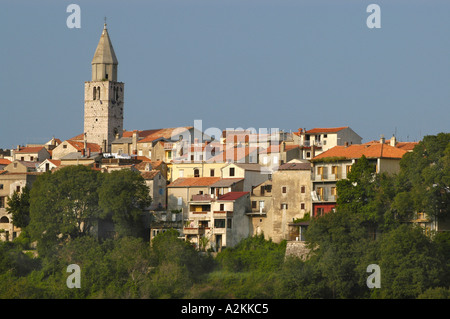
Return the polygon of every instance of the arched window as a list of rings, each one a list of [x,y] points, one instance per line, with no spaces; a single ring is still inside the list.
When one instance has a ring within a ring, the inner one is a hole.
[[[94,87],[93,90],[93,100],[96,100],[97,95],[96,97],[97,93],[96,90],[97,92],[96,87]]]
[[[9,221],[8,217],[4,216],[0,218],[0,223],[9,223]]]
[[[99,101],[100,99],[100,87],[97,87],[97,97]]]
[[[199,169],[194,169],[194,177],[199,177],[200,176],[199,171]]]

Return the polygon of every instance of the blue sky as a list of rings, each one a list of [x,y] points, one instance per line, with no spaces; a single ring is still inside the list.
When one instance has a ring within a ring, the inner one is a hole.
[[[91,61],[103,27],[103,17],[107,17],[108,29],[119,63],[118,79],[125,83],[124,128],[128,130],[184,126],[192,126],[195,120],[203,120],[203,128],[276,128],[295,131],[300,128],[351,126],[365,141],[378,139],[382,133],[388,138],[394,134],[402,141],[419,140],[425,135],[449,132],[450,72],[450,1],[391,0],[387,1],[337,0],[330,1],[315,0],[151,0],[45,1],[3,0],[0,5],[0,107],[1,113],[0,148],[10,148],[20,144],[47,142],[54,136],[63,140],[83,132],[84,82],[91,80]],[[68,29],[66,7],[73,2],[81,7],[81,29]],[[373,2],[381,7],[381,29],[368,29],[366,7]]]

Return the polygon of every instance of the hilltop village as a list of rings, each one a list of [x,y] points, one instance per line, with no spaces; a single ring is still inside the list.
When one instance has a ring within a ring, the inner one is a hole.
[[[152,202],[145,212],[149,217],[145,220],[148,240],[169,229],[177,229],[181,238],[199,247],[205,237],[207,248],[219,251],[226,247],[233,247],[243,239],[253,235],[261,235],[278,243],[284,240],[295,243],[302,243],[310,218],[322,216],[335,210],[338,196],[336,182],[346,178],[354,163],[364,156],[375,168],[376,173],[399,173],[402,156],[413,151],[418,142],[401,142],[394,136],[362,143],[362,138],[350,127],[343,123],[341,127],[301,128],[293,132],[241,129],[207,132],[193,126],[136,130],[124,130],[124,83],[118,81],[118,62],[105,24],[92,61],[92,80],[85,82],[84,101],[84,127],[78,136],[65,140],[53,137],[41,145],[18,145],[15,149],[0,150],[0,218],[1,240],[10,241],[19,236],[21,229],[15,226],[11,216],[7,211],[7,199],[27,187],[31,189],[38,176],[73,165],[84,165],[99,171],[131,170],[139,173],[148,185]],[[418,223],[428,230],[437,232],[449,226],[417,211],[411,222]]]

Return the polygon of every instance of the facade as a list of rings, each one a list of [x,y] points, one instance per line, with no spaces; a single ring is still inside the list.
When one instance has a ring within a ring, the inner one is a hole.
[[[275,242],[279,242],[283,240],[290,240],[290,224],[300,219],[310,216],[312,208],[311,191],[311,164],[307,162],[293,161],[282,165],[272,176],[271,184],[267,182],[260,185],[254,192],[255,196],[252,196],[252,213],[247,215],[252,218],[253,234],[259,234],[263,233],[267,239],[271,238]],[[259,212],[256,200],[260,201],[264,200],[264,207],[262,209],[259,201]],[[267,200],[271,202],[265,210]],[[272,185],[268,189],[267,185]]]
[[[7,200],[16,192],[22,192],[25,187],[31,188],[32,184],[39,173],[22,162],[18,161],[14,161],[2,171],[0,171],[0,240],[5,241],[10,241],[20,235],[21,229],[14,226],[12,222],[12,216],[7,211]]]
[[[124,87],[124,83],[117,81],[118,62],[105,24],[99,42],[92,61],[92,77],[91,81],[85,83],[85,89],[84,93],[85,99],[84,122],[84,131],[87,141],[101,146],[103,152],[109,152],[111,148],[111,143],[115,138],[116,134],[121,134],[123,130]]]
[[[312,178],[313,186],[312,190],[313,208],[313,216],[320,216],[334,210],[336,206],[337,194],[336,182],[341,179],[346,179],[348,174],[351,170],[351,166],[360,158],[364,155],[366,158],[376,166],[376,173],[387,173],[392,174],[397,173],[400,169],[400,160],[407,151],[382,143],[372,143],[370,144],[365,144],[342,146],[337,146],[317,156],[312,160],[313,166],[313,173]]]
[[[221,169],[222,173],[221,174],[222,178],[244,178],[243,191],[251,192],[254,186],[258,185],[267,180],[268,180],[271,175],[270,172],[264,170],[262,166],[258,164],[230,163]]]
[[[246,214],[250,208],[250,201],[249,192],[230,192],[216,199],[195,197],[188,203],[189,209],[188,220],[185,224],[183,231],[186,241],[192,242],[200,249],[207,249],[211,248],[215,251],[220,251],[226,247],[233,247],[243,239],[251,235],[251,226],[250,221]]]
[[[14,160],[26,161],[31,162],[41,162],[51,157],[49,152],[46,148],[42,146],[32,147],[20,147],[18,146],[16,150],[13,151],[13,156]]]
[[[59,160],[46,159],[46,160],[39,164],[39,165],[37,168],[37,172],[45,172],[50,171],[54,169],[59,167],[61,165],[61,161]]]

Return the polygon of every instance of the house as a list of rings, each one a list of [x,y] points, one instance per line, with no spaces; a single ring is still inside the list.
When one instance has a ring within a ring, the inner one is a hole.
[[[256,163],[247,164],[245,163],[230,163],[221,168],[221,174],[222,178],[240,178],[244,179],[243,191],[251,192],[254,186],[258,185],[270,178],[271,172],[264,170],[264,167]]]
[[[66,140],[60,144],[52,150],[52,159],[61,160],[65,156],[72,153],[80,153],[82,156],[95,153],[99,154],[102,153],[102,148],[97,144],[91,143],[87,143],[86,140],[80,140],[76,136],[75,139]]]
[[[55,168],[58,168],[61,164],[61,160],[45,159],[47,160],[45,160],[37,166],[37,172],[45,172],[50,171]]]
[[[345,179],[350,171],[353,164],[364,155],[376,168],[376,173],[386,173],[393,174],[399,172],[400,168],[400,160],[408,151],[383,143],[357,144],[340,146],[336,146],[320,154],[312,159],[313,169],[312,183],[313,183],[312,193],[313,203],[313,216],[319,216],[335,209],[336,205],[337,195],[336,182],[341,179]]]
[[[13,156],[14,160],[26,161],[31,162],[41,162],[51,157],[49,152],[46,148],[42,146],[32,147],[22,147],[18,146],[16,150],[13,151]]]
[[[301,159],[311,159],[323,152],[336,146],[348,144],[349,145],[362,143],[362,138],[348,126],[343,127],[323,128],[315,128],[308,130],[299,128],[298,131],[293,134],[295,143],[299,144],[302,151]]]
[[[166,180],[162,174],[160,170],[152,170],[148,171],[140,171],[141,176],[144,178],[146,184],[149,188],[149,193],[152,199],[152,203],[148,209],[151,210],[161,210],[167,208],[167,204],[166,200],[167,196],[167,184]]]
[[[10,241],[20,235],[21,229],[13,225],[12,220],[12,216],[6,211],[7,205],[7,199],[12,196],[16,192],[22,192],[24,187],[28,187],[31,188],[31,186],[39,174],[34,170],[27,166],[28,162],[13,161],[12,163],[6,166],[4,170],[0,171],[0,231],[0,240],[6,241]]]
[[[217,198],[195,197],[188,204],[188,220],[183,228],[183,232],[186,241],[192,242],[200,249],[207,249],[211,248],[215,251],[220,251],[226,247],[232,247],[251,234],[251,226],[249,218],[246,215],[250,208],[250,201],[249,192],[230,192]]]
[[[312,208],[311,189],[311,164],[308,162],[296,160],[281,165],[273,174],[271,183],[262,184],[258,189],[253,190],[258,196],[252,197],[252,201],[260,200],[265,200],[263,209],[259,202],[260,214],[257,210],[257,203],[252,203],[252,213],[248,214],[252,221],[254,234],[258,234],[263,233],[267,239],[271,238],[275,242],[279,242],[283,240],[293,240],[289,235],[292,231],[290,229],[290,224],[295,222],[300,219],[310,216]],[[266,210],[266,201],[272,201]],[[269,188],[265,185],[272,185]]]
[[[3,170],[4,168],[5,167],[11,163],[12,162],[8,159],[0,158],[0,170]]]
[[[276,170],[279,166],[292,160],[302,158],[301,147],[298,145],[289,143],[289,144],[284,141],[276,145],[272,145],[265,149],[259,152],[259,159],[258,163],[263,166],[268,168],[272,171]]]
[[[207,197],[211,197],[210,190],[210,186],[215,183],[219,181],[222,177],[194,177],[190,178],[179,178],[172,182],[167,186],[167,204],[168,210],[181,210],[183,214],[183,219],[186,219],[188,216],[188,202],[192,200],[194,195],[202,195]]]

